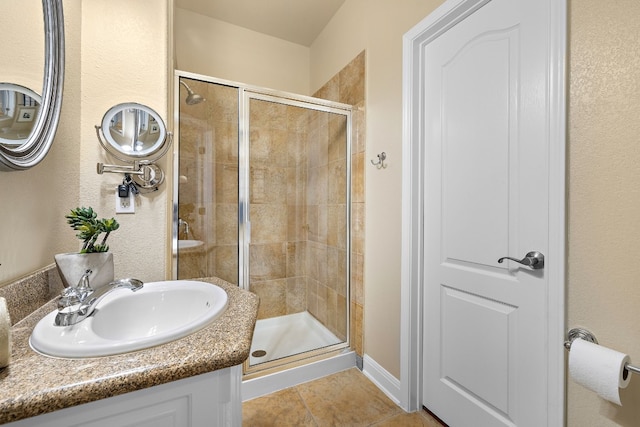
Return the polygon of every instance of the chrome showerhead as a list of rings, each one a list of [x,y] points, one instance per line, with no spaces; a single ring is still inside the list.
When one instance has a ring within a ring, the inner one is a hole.
[[[195,105],[200,103],[206,101],[206,99],[200,95],[194,92],[185,82],[181,81],[180,80],[180,84],[182,84],[186,89],[188,93],[186,98],[185,101],[187,105]]]

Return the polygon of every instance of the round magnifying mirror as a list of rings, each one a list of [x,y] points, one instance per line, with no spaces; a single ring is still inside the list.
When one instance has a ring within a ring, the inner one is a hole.
[[[147,106],[135,103],[123,103],[115,106],[108,110],[103,118],[101,128],[104,137],[108,144],[105,148],[117,157],[121,154],[127,157],[124,161],[141,160],[152,160],[153,156],[159,153],[164,154],[163,150],[167,137],[167,130],[159,114]]]
[[[30,89],[16,84],[6,83],[0,83],[0,143],[9,146],[19,146],[25,143],[31,135],[40,107],[42,101],[40,96]]]

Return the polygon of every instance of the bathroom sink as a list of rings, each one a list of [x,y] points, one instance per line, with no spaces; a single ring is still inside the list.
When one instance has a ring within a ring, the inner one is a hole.
[[[194,249],[203,246],[204,242],[199,240],[188,240],[184,239],[186,240],[178,240],[178,249]]]
[[[54,321],[57,310],[46,315],[35,327],[30,338],[30,344],[33,349],[46,355],[67,358],[97,357],[118,354],[142,349],[169,342],[184,337],[205,327],[225,311],[227,304],[227,294],[223,289],[213,284],[190,280],[176,280],[145,283],[142,289],[134,292],[128,289],[119,289],[106,296],[98,305],[94,314],[79,323],[69,326],[55,326]]]

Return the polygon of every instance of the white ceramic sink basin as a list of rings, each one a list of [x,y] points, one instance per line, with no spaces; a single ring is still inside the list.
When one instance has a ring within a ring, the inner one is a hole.
[[[199,240],[188,240],[184,239],[186,240],[178,240],[178,249],[194,249],[203,246],[204,242]]]
[[[186,336],[203,328],[223,313],[227,305],[227,294],[223,289],[210,283],[188,280],[168,281],[145,283],[142,289],[135,292],[128,289],[118,289],[107,295],[99,302],[93,315],[74,325],[68,326],[54,326],[57,309],[44,317],[35,327],[30,338],[30,344],[33,349],[45,355],[68,358],[96,357],[118,354],[142,349],[169,342]]]

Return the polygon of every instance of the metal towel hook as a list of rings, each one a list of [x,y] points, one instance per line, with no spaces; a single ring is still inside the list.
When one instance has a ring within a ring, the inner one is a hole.
[[[377,169],[383,169],[387,167],[387,166],[384,162],[384,161],[386,158],[386,154],[385,152],[381,152],[381,153],[377,155],[378,159],[377,163],[372,160],[370,160],[373,165],[377,167]]]

